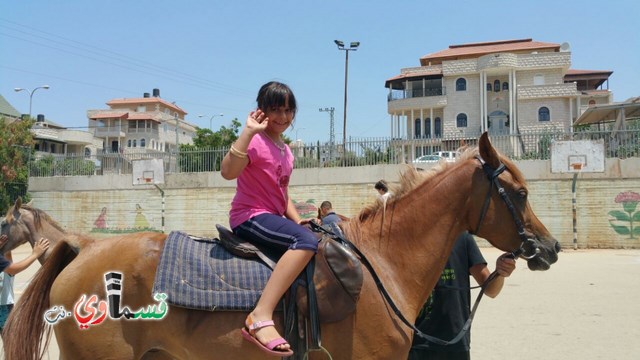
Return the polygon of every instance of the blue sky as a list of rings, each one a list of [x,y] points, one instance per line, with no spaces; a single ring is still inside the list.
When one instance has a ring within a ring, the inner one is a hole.
[[[243,124],[248,112],[255,107],[255,96],[261,84],[275,79],[289,84],[297,96],[299,108],[294,129],[286,135],[309,141],[329,139],[329,115],[318,108],[335,107],[335,140],[342,140],[345,52],[337,49],[334,40],[360,41],[359,50],[349,53],[349,77],[347,135],[358,137],[385,137],[390,135],[390,121],[387,112],[385,80],[400,73],[401,68],[418,66],[421,56],[444,49],[452,44],[526,38],[546,42],[571,44],[573,69],[613,70],[609,85],[617,102],[640,94],[640,33],[637,26],[640,2],[615,0],[597,3],[571,0],[505,1],[339,1],[335,0],[243,1],[148,0],[70,1],[33,0],[29,1],[1,1],[0,6],[0,93],[21,113],[28,113],[29,93],[12,91],[16,86],[31,89],[44,84],[52,86],[49,90],[39,89],[33,96],[33,114],[43,113],[50,120],[68,127],[87,126],[86,110],[108,107],[104,104],[113,98],[138,97],[159,87],[162,99],[176,103],[188,112],[187,120],[201,127],[208,127],[210,115],[224,113],[213,119],[214,130],[237,117]]]

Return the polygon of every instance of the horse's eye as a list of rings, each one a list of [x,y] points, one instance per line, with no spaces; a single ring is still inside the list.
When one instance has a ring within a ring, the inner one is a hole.
[[[527,198],[527,194],[526,190],[520,190],[519,193],[519,195],[521,199],[525,199]]]

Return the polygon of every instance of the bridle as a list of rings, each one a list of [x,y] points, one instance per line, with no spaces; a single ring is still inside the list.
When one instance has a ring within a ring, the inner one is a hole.
[[[518,234],[521,240],[520,248],[510,253],[514,258],[521,257],[526,260],[531,260],[539,254],[540,250],[533,239],[527,236],[522,222],[518,216],[511,200],[499,180],[499,175],[506,170],[506,166],[501,161],[499,166],[495,169],[490,166],[477,154],[476,158],[481,164],[484,171],[490,183],[476,228],[473,234],[477,234],[481,226],[491,201],[491,195],[494,184],[498,193],[504,202],[512,216],[516,226]]]
[[[310,224],[314,231],[323,232],[329,235],[350,249],[359,257],[361,262],[370,273],[378,289],[396,316],[406,325],[414,331],[414,334],[430,342],[442,345],[448,345],[456,343],[461,339],[470,328],[477,308],[488,284],[495,279],[498,275],[497,271],[492,272],[483,284],[468,318],[461,330],[453,339],[448,341],[428,335],[419,330],[412,322],[408,321],[397,306],[384,286],[371,264],[362,252],[352,242],[345,238],[339,230],[330,231],[312,222]],[[527,236],[522,222],[518,216],[512,202],[498,178],[506,169],[505,165],[501,162],[496,170],[489,165],[478,155],[476,157],[480,162],[485,173],[489,181],[489,187],[475,233],[479,230],[488,209],[491,199],[492,190],[494,185],[510,212],[516,225],[519,237],[522,241],[519,248],[507,255],[515,259],[521,257],[527,260],[532,259],[540,253],[540,250],[535,243],[534,239]]]

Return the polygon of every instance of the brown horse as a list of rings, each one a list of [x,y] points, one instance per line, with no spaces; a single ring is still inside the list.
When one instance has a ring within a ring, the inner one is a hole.
[[[401,183],[385,206],[380,201],[362,210],[359,216],[344,224],[344,233],[367,257],[379,275],[382,283],[404,316],[414,321],[440,274],[457,235],[466,230],[473,231],[503,251],[526,250],[528,267],[533,270],[547,270],[557,259],[559,245],[533,213],[527,200],[527,187],[522,175],[512,162],[497,154],[485,134],[480,138],[478,148],[468,150],[457,162],[443,165],[437,170],[419,173],[410,169],[402,175]],[[70,310],[83,294],[104,294],[104,274],[113,270],[123,274],[122,302],[134,310],[155,303],[150,292],[166,235],[154,233],[138,233],[99,241],[78,240],[70,247],[65,240],[59,243],[19,300],[5,329],[5,353],[8,359],[40,359],[43,349],[38,347],[47,328],[54,328],[62,359],[261,359],[265,356],[257,347],[242,339],[240,329],[247,314],[240,312],[210,312],[171,307],[166,317],[158,321],[130,321],[126,319],[109,319],[96,326],[81,331],[74,319],[66,318],[51,326],[44,324],[43,314],[56,304]],[[339,322],[322,325],[322,345],[337,359],[406,359],[412,340],[412,331],[399,320],[381,294],[369,273],[365,271],[362,291],[355,313]],[[12,209],[24,215],[7,220],[1,232],[23,239],[38,231],[37,225],[26,223],[25,209]],[[493,185],[500,183],[506,192],[503,199]],[[312,353],[310,358],[325,358],[324,354]],[[276,314],[276,324],[282,324],[282,314]]]

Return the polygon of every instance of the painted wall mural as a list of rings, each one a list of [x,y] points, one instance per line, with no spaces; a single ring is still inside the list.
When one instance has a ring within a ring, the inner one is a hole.
[[[305,202],[297,202],[296,200],[292,200],[299,214],[302,219],[309,219],[318,217],[318,209],[315,203],[315,199],[309,199]]]
[[[107,214],[107,207],[102,207],[99,214],[93,223],[93,228],[90,233],[119,234],[141,232],[146,231],[161,232],[161,230],[156,229],[149,223],[142,207],[139,203],[135,203],[135,216],[133,217],[133,223],[129,226],[110,226]],[[124,222],[120,221],[121,225]]]
[[[634,239],[640,236],[640,211],[636,211],[638,203],[640,202],[640,194],[632,191],[626,191],[618,194],[615,198],[615,203],[622,204],[623,211],[617,210],[608,211],[608,214],[614,218],[609,220],[610,225],[615,232],[621,235],[629,235],[628,239]]]

